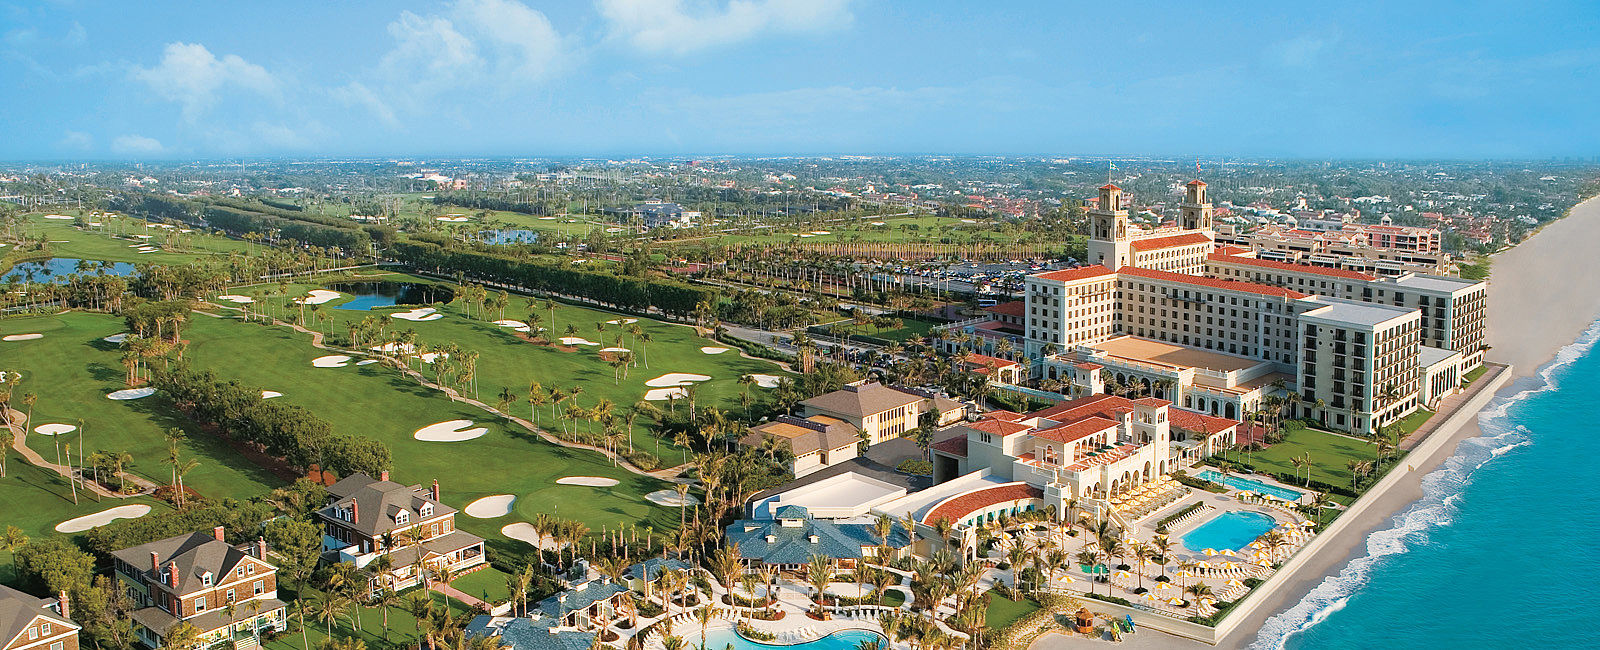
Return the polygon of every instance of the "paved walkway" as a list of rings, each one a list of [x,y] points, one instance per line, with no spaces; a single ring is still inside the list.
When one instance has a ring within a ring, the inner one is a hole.
[[[433,582],[430,587],[435,591],[439,592],[464,603],[471,607],[477,607],[482,606],[487,608],[488,604],[481,600],[465,593],[446,583],[440,582]]]
[[[1464,404],[1470,401],[1489,385],[1493,383],[1493,379],[1503,372],[1507,371],[1508,367],[1502,364],[1485,363],[1487,370],[1484,374],[1467,386],[1464,391],[1441,399],[1437,411],[1423,425],[1399,443],[1399,449],[1409,451],[1434,432],[1437,428],[1450,419],[1451,415]]]
[[[72,468],[47,461],[39,454],[25,444],[28,433],[25,414],[12,410],[7,425],[14,434],[12,446],[27,462],[35,466],[52,471],[70,480],[72,476]],[[124,471],[118,476],[139,488],[137,492],[126,494],[110,491],[95,482],[86,480],[81,482],[87,489],[103,497],[124,498],[152,494],[158,486],[154,483],[142,477]]]

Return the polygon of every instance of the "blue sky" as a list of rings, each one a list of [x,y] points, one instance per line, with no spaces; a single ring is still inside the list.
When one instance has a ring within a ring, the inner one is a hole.
[[[546,155],[902,153],[1001,154],[1125,154],[1328,157],[1537,157],[1600,155],[1600,4],[1589,2],[1172,3],[966,2],[855,0],[457,0],[450,2],[9,2],[0,0],[0,158],[169,158],[288,155]]]

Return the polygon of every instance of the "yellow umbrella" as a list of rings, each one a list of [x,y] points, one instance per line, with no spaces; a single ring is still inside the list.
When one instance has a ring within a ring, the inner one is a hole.
[[[1222,566],[1225,570],[1230,570],[1238,568],[1238,564],[1231,562],[1224,562]]]
[[[1072,576],[1068,575],[1063,575],[1064,580],[1068,583],[1073,583],[1076,581],[1075,580]]]
[[[1193,574],[1189,570],[1186,569],[1178,571],[1178,575],[1182,577],[1192,577]]]
[[[1236,579],[1231,579],[1233,580],[1228,580],[1225,584],[1231,587],[1243,587],[1244,583]]]
[[[1126,571],[1118,571],[1114,576],[1120,578],[1125,578],[1130,577],[1130,573]]]
[[[1196,567],[1204,569],[1210,569],[1211,565],[1204,561],[1200,561],[1196,563]]]
[[[1172,587],[1174,585],[1164,582],[1159,582],[1158,580],[1155,584],[1156,589],[1164,590]]]
[[[1215,556],[1219,552],[1212,548],[1205,548],[1203,551],[1204,555],[1208,556]]]
[[[1172,605],[1180,605],[1184,602],[1182,598],[1175,596],[1171,598],[1166,602]]]
[[[1141,598],[1147,601],[1155,601],[1156,597],[1153,593],[1145,592],[1147,593],[1141,594]]]
[[[1266,567],[1271,565],[1270,561],[1264,558],[1261,558],[1254,563],[1260,566]]]

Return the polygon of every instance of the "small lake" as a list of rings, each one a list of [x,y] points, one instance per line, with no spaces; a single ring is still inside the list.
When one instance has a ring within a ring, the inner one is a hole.
[[[479,239],[482,243],[491,245],[528,244],[537,242],[539,234],[535,231],[524,229],[501,229],[499,230],[483,230],[478,232]]]
[[[121,276],[132,276],[136,270],[134,264],[123,262],[110,263],[107,267],[104,262],[99,269],[94,271],[79,271],[79,263],[85,261],[75,258],[49,258],[49,259],[16,263],[5,275],[0,275],[0,282],[9,280],[24,281],[31,272],[33,282],[66,282],[66,276],[76,273],[87,275],[101,274]]]
[[[447,303],[453,299],[453,291],[447,287],[432,284],[389,282],[352,282],[331,284],[328,288],[332,290],[353,295],[354,299],[334,307],[341,310],[367,311],[375,308],[399,305],[427,305],[435,303]]]

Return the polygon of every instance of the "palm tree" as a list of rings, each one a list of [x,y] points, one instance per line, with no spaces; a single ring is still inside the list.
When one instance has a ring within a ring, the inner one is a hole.
[[[834,571],[831,560],[824,555],[813,554],[809,559],[806,569],[806,577],[816,591],[815,601],[816,611],[819,615],[823,612],[823,598],[827,584],[831,581]]]
[[[713,606],[708,605],[694,611],[694,618],[699,623],[702,634],[701,637],[701,650],[707,650],[706,641],[706,634],[709,623],[715,616],[715,610]]]
[[[186,621],[180,621],[168,630],[163,640],[162,646],[174,650],[195,650],[202,646],[201,631]]]

